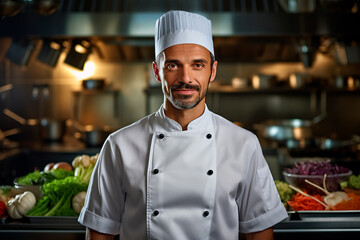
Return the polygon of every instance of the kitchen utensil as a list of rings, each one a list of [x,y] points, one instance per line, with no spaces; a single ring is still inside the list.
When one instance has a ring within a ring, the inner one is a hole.
[[[336,12],[349,12],[353,8],[355,4],[355,0],[320,0],[320,4],[326,9]]]
[[[274,140],[280,140],[278,141],[293,139],[297,139],[312,138],[312,121],[305,120],[299,119],[287,119],[283,120],[269,120],[260,124],[253,125],[256,129],[258,134],[262,137]]]
[[[349,147],[352,145],[356,144],[356,141],[353,139],[344,140],[340,139],[335,139],[323,137],[319,138],[316,138],[315,141],[316,145],[319,149],[326,150],[336,150],[342,148]]]
[[[46,141],[58,141],[62,140],[62,139],[65,134],[66,130],[66,126],[65,121],[60,120],[56,119],[43,118],[39,119],[25,119],[21,117],[17,114],[6,108],[3,111],[5,115],[6,115],[23,125],[38,126],[41,138]]]
[[[77,121],[71,120],[70,122],[69,120],[69,125],[73,126],[76,130],[80,132],[80,140],[81,140],[89,147],[101,147],[110,133],[112,132],[111,128],[109,126],[99,127],[92,125],[87,125],[83,126],[82,124]]]
[[[23,125],[28,125],[32,126],[37,125],[38,121],[37,119],[25,119],[12,111],[6,108],[3,111],[4,114],[16,121],[22,124]]]
[[[336,88],[342,89],[346,89],[353,90],[359,88],[360,88],[360,76],[346,76],[338,75],[334,77],[332,81],[332,86]]]
[[[289,149],[303,149],[312,148],[314,146],[313,139],[307,139],[301,138],[303,139],[290,139],[286,140],[286,148]]]
[[[52,119],[48,119],[44,118],[43,120],[42,118],[39,125],[40,129],[40,135],[43,140],[48,141],[62,141],[66,131],[66,125],[65,121],[58,120]]]
[[[268,88],[274,85],[276,80],[276,75],[262,74],[255,74],[257,75],[253,75],[251,80],[252,86],[254,89],[267,88]]]
[[[102,128],[96,128],[93,126],[88,125],[88,126],[85,127],[85,132],[82,134],[84,134],[83,139],[85,143],[88,147],[101,147],[110,133],[111,133],[109,128],[106,127]]]
[[[306,73],[296,72],[297,73],[292,73],[289,78],[289,84],[291,88],[300,88],[306,86],[308,77]]]
[[[33,11],[41,15],[45,15],[43,16],[49,15],[55,12],[56,12],[60,5],[61,1],[59,0],[33,0],[32,3]]]
[[[14,16],[20,12],[23,6],[23,1],[17,0],[0,0],[0,15],[5,17],[9,17]]]
[[[316,1],[314,0],[278,0],[278,1],[280,5],[283,9],[284,10],[289,13],[303,13],[312,12],[315,10],[316,6]]]
[[[97,89],[103,89],[105,85],[105,79],[86,79],[82,81],[82,85],[84,89],[92,90]]]
[[[313,137],[313,126],[317,124],[325,118],[320,115],[311,120],[297,119],[298,118],[292,119],[272,120],[268,120],[264,122],[259,124],[255,124],[254,126],[259,136],[265,138],[273,140],[282,141],[292,139],[298,140],[303,139],[308,139]]]

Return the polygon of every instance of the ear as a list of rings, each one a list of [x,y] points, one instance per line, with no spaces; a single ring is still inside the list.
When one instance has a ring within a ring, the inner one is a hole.
[[[218,62],[216,61],[214,61],[212,68],[211,79],[210,77],[210,82],[214,81],[215,77],[216,77],[217,67]]]
[[[153,69],[155,78],[157,79],[157,81],[161,82],[161,80],[159,76],[159,69],[155,61],[152,63],[152,65]]]

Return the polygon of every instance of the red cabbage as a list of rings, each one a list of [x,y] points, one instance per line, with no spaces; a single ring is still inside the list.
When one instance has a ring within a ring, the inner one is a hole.
[[[339,166],[330,162],[330,159],[325,159],[327,160],[317,162],[309,160],[301,162],[296,162],[293,167],[289,168],[285,168],[284,171],[291,174],[304,175],[325,175],[323,174],[331,175],[338,174],[347,173],[350,171],[347,167]]]

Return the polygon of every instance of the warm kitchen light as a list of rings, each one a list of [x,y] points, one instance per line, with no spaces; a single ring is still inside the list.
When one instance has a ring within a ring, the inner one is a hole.
[[[92,76],[93,76],[94,73],[96,68],[95,63],[92,61],[87,61],[84,66],[84,70],[82,71],[75,70],[71,69],[71,72],[76,76],[77,80],[81,80],[86,79]]]
[[[260,80],[259,76],[256,75],[252,77],[252,82],[253,88],[258,89],[260,86]]]
[[[355,82],[353,77],[351,76],[349,77],[348,78],[348,87],[351,91],[352,90],[355,88]]]
[[[58,42],[52,41],[50,42],[50,46],[52,49],[59,50],[61,49],[61,46]]]

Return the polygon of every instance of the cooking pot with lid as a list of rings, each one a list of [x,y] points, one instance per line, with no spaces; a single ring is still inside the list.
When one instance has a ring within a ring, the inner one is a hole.
[[[73,120],[72,119],[70,124],[80,133],[78,134],[77,134],[79,139],[85,143],[87,147],[101,147],[105,141],[106,139],[112,131],[110,126],[106,126],[100,127],[92,125],[83,125],[77,121]]]
[[[65,134],[66,129],[66,125],[65,121],[53,119],[44,118],[42,119],[41,119],[39,123],[40,131],[40,135],[43,140],[48,141],[61,141]]]
[[[286,119],[284,120],[269,120],[264,122],[260,124],[255,124],[254,126],[259,136],[264,138],[281,141],[286,140],[293,139],[297,139],[312,138],[312,128],[313,124],[312,121],[299,119]]]
[[[255,124],[254,127],[256,131],[259,136],[267,139],[280,141],[284,141],[292,139],[298,140],[303,139],[308,139],[313,137],[313,127],[321,121],[322,121],[324,117],[320,115],[311,120],[300,119],[296,118],[292,119],[268,120],[264,122],[259,124]]]

